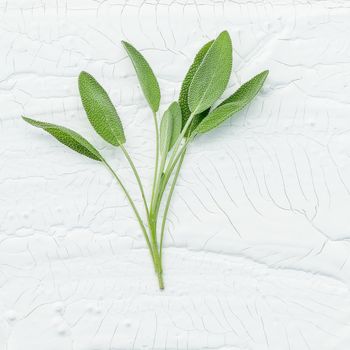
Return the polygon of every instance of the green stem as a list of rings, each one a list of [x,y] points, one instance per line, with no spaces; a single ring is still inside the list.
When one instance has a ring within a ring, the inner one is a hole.
[[[157,274],[159,286],[159,287],[162,291],[164,288],[163,276],[162,272],[161,272]]]
[[[155,203],[155,207],[152,209],[151,214],[153,225],[151,231],[153,232],[152,239],[156,273],[158,277],[160,289],[164,288],[162,272],[162,252],[164,233],[167,215],[169,209],[172,196],[182,164],[185,154],[187,145],[193,139],[189,137],[184,145],[180,150],[169,170],[161,180],[156,190]],[[156,236],[157,226],[157,222],[158,214],[163,195],[167,184],[176,164],[178,164],[166,203],[162,221],[159,250],[158,254],[157,234]]]
[[[158,251],[158,245],[156,239],[152,241],[153,247],[153,252],[154,262],[155,272],[158,278],[159,286],[160,289],[164,289],[163,275],[162,262],[160,257],[160,253]],[[156,237],[156,231],[154,231],[154,233],[152,236],[152,237]]]
[[[155,184],[154,189],[153,203],[151,203],[151,210],[153,215],[156,211],[155,208],[157,208],[159,204],[160,204],[158,200],[159,190],[160,185],[162,181],[162,176],[164,169],[166,160],[166,156],[161,156],[161,162],[160,160],[159,170],[157,176],[157,180]],[[155,215],[156,217],[158,216],[156,215]]]
[[[174,160],[175,157],[178,149],[185,134],[193,119],[195,115],[194,113],[191,113],[184,126],[173,148],[173,151],[169,160],[167,168],[165,172],[167,173],[169,168],[169,167]]]
[[[159,154],[159,142],[160,144],[159,135],[159,129],[157,120],[155,111],[153,114],[154,124],[155,124],[156,138],[156,150],[155,165],[153,182],[152,189],[152,193],[150,209],[150,213],[152,214],[153,202],[154,204],[155,190],[158,176],[158,172]]]
[[[196,113],[191,113],[184,126],[178,138],[173,147],[173,150],[166,169],[164,173],[165,178],[160,178],[163,173],[163,168],[159,173],[159,178],[156,184],[154,191],[152,191],[152,195],[151,212],[157,217],[162,196],[168,181],[181,154],[183,149],[185,149],[190,141],[194,138],[190,136],[186,141],[182,149],[177,153],[182,140],[187,130],[190,126],[193,119]]]
[[[157,120],[156,113],[153,113],[153,117],[155,126],[156,136],[156,150],[155,165],[153,182],[152,189],[152,194],[149,215],[149,228],[150,232],[153,255],[153,259],[155,271],[158,279],[159,287],[162,291],[164,289],[163,274],[161,260],[159,255],[157,239],[157,215],[154,215],[153,209],[156,197],[157,188],[158,184],[158,180],[160,177],[159,163],[160,149],[159,150],[160,140],[159,129]]]
[[[163,242],[165,226],[167,218],[168,210],[169,212],[170,204],[171,200],[180,171],[185,155],[187,149],[184,149],[179,160],[175,174],[170,189],[166,203],[163,215],[161,228],[160,243],[160,254],[159,252],[160,258],[160,262],[162,265],[162,254]]]
[[[150,216],[146,198],[143,186],[138,172],[129,154],[123,145],[121,143],[120,147],[129,163],[137,181],[141,194],[145,209],[147,216],[148,222]]]
[[[155,261],[153,251],[147,232],[144,224],[133,201],[129,193],[118,176],[105,159],[101,158],[103,163],[112,174],[122,189],[128,200],[134,212],[142,231],[146,241],[149,250],[154,264],[155,264]]]
[[[164,174],[164,176],[160,184],[160,188],[158,191],[157,200],[158,198],[157,204],[154,210],[155,215],[158,215],[158,213],[161,201],[167,184],[176,165],[182,154],[183,153],[185,152],[188,145],[192,139],[192,137],[188,138],[183,146],[180,150],[172,163],[168,165],[167,169]]]

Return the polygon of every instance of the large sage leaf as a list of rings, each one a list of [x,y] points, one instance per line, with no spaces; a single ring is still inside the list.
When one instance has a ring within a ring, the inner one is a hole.
[[[232,46],[230,37],[227,31],[221,33],[210,47],[203,59],[194,76],[190,85],[188,93],[188,104],[192,113],[199,114],[211,106],[223,93],[228,83],[232,67]]]
[[[255,97],[262,87],[270,71],[266,70],[255,76],[247,82],[242,85],[239,89],[226,99],[219,105],[221,105],[232,102],[238,102],[242,103],[246,105],[251,102],[254,97]]]
[[[111,144],[117,146],[122,144],[126,141],[122,124],[116,110],[107,93],[99,83],[95,79],[93,76],[86,72],[81,72],[79,76],[79,89],[82,102],[88,118],[95,131],[106,141]]]
[[[148,103],[154,113],[158,112],[160,101],[160,90],[158,82],[150,66],[146,60],[141,53],[130,44],[122,40],[122,43],[133,64],[143,92]]]
[[[188,94],[189,88],[194,76],[203,60],[203,59],[214,41],[214,39],[204,45],[198,52],[195,57],[194,60],[186,74],[181,87],[179,98],[179,104],[181,108],[182,118],[182,127],[184,126],[191,113],[190,109],[188,105]]]
[[[50,134],[63,144],[67,146],[77,152],[97,161],[102,161],[102,157],[95,147],[90,144],[87,140],[74,131],[65,127],[49,123],[37,121],[26,117],[22,117],[26,122],[36,127],[40,128],[44,130]]]

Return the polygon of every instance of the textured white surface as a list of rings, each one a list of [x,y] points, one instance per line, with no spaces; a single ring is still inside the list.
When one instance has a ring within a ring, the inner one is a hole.
[[[348,350],[350,345],[350,126],[350,2],[345,1],[222,1],[22,0],[0,0],[0,350],[120,350],[124,349],[313,350]],[[26,125],[19,118],[21,114],[70,126],[81,132],[112,160],[134,195],[138,193],[126,163],[118,150],[106,145],[92,130],[83,113],[77,90],[77,75],[84,69],[95,75],[108,90],[126,127],[127,145],[142,173],[146,186],[150,185],[154,151],[152,119],[119,40],[126,39],[141,49],[154,68],[161,84],[163,109],[177,97],[183,76],[199,47],[225,28],[231,33],[234,47],[234,71],[231,90],[263,69],[271,69],[263,92],[252,105],[223,127],[197,140],[191,148],[183,168],[171,210],[165,249],[165,292],[159,292],[143,239],[125,199],[107,172],[98,164],[70,151],[42,132]]]

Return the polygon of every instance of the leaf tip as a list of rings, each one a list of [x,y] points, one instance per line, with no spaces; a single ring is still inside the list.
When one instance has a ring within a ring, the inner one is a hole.
[[[81,82],[82,79],[92,76],[87,72],[85,71],[81,71],[78,77],[78,81]]]
[[[23,115],[20,117],[26,122],[30,124],[33,124],[34,120],[30,118],[26,117]]]
[[[126,51],[130,51],[129,50],[132,46],[131,44],[126,41],[122,40],[121,42],[123,46]]]
[[[223,37],[231,42],[231,38],[229,33],[226,29],[225,31],[223,31],[218,35],[217,39],[221,37]]]
[[[78,77],[78,82],[79,90],[81,93],[82,86],[85,80],[86,81],[90,76],[90,74],[85,71],[81,71]]]
[[[266,79],[269,74],[269,70],[265,70],[258,75],[259,76],[261,77],[261,79],[263,85]]]

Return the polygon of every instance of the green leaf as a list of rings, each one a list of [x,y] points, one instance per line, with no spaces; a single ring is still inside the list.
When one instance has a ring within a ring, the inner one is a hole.
[[[173,120],[172,115],[169,111],[169,109],[168,108],[163,115],[160,125],[160,153],[163,159],[167,154],[170,148],[170,143],[172,138],[173,126]]]
[[[182,126],[182,118],[181,109],[178,103],[177,102],[173,102],[169,107],[167,111],[171,116],[173,125],[172,129],[171,142],[170,140],[169,150],[171,149],[177,140],[181,132]]]
[[[190,126],[187,131],[185,135],[187,137],[191,136],[196,128],[205,117],[209,114],[210,108],[209,108],[204,111],[200,113],[195,115],[192,121]]]
[[[164,157],[173,146],[178,138],[181,132],[182,122],[181,110],[179,105],[177,102],[173,102],[164,113],[161,121],[160,128],[160,143],[161,153]]]
[[[79,89],[82,102],[88,118],[95,131],[107,142],[115,146],[121,145],[126,141],[122,124],[116,110],[107,93],[99,83],[95,79],[93,76],[86,72],[81,72],[79,76]]]
[[[229,97],[223,101],[220,105],[233,102],[238,102],[242,103],[246,105],[252,101],[254,97],[255,97],[262,87],[270,71],[266,70],[255,76],[247,82],[243,84],[240,88]]]
[[[203,133],[207,132],[211,130],[222,123],[236,113],[248,105],[258,93],[262,87],[266,79],[269,72],[270,71],[266,70],[253,77],[251,80],[250,80],[244,84],[233,94],[225,100],[215,109],[211,112],[200,122],[198,126],[195,130],[196,133]]]
[[[95,147],[90,144],[87,140],[74,131],[65,127],[49,123],[37,121],[23,116],[22,118],[28,123],[36,127],[43,129],[54,137],[59,141],[73,150],[90,158],[98,161],[102,161],[102,157]]]
[[[181,88],[179,98],[179,104],[181,108],[182,118],[182,127],[184,126],[191,113],[190,109],[188,105],[188,94],[189,88],[194,76],[203,60],[203,59],[214,41],[214,39],[204,45],[198,52],[195,57],[194,60],[184,78]]]
[[[232,102],[220,106],[216,108],[207,115],[197,127],[194,132],[197,133],[205,133],[213,129],[222,123],[229,118],[235,113],[236,113],[244,107],[244,104],[237,102]]]
[[[198,114],[204,111],[212,105],[223,93],[226,87],[230,77],[232,66],[232,46],[230,37],[227,31],[223,31],[216,39],[209,49],[196,72],[190,85],[188,93],[188,102],[191,113]]]
[[[143,92],[148,103],[154,113],[158,112],[160,101],[160,90],[158,82],[150,66],[146,60],[141,53],[137,50],[130,44],[122,40],[122,43],[133,64]]]

